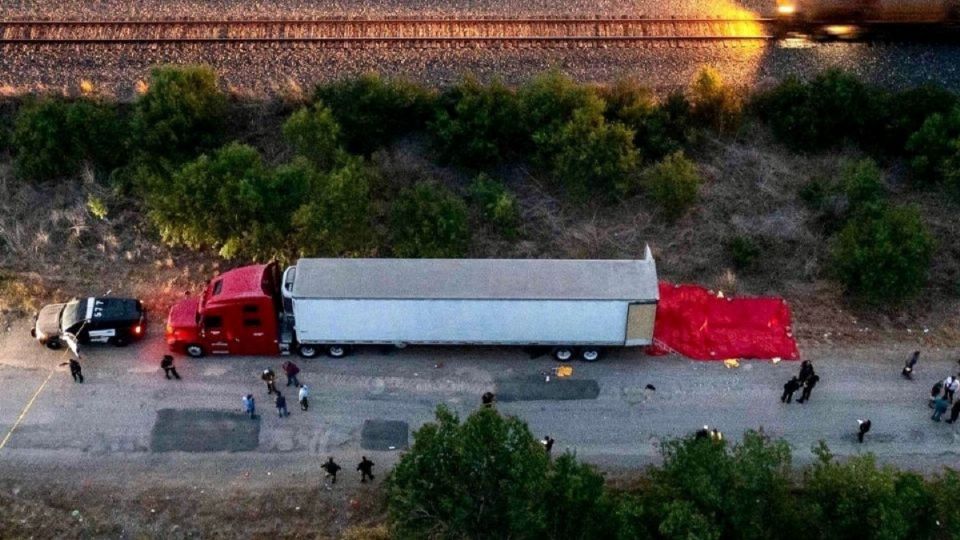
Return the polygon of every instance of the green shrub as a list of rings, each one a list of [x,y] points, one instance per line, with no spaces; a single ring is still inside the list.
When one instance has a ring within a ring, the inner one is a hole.
[[[604,102],[592,88],[577,84],[568,77],[555,70],[537,77],[521,87],[518,93],[521,110],[521,124],[533,145],[535,163],[549,169],[554,158],[562,150],[556,146],[562,143],[555,134],[578,114],[582,117],[595,118],[602,115],[605,108]]]
[[[730,240],[727,246],[728,251],[733,263],[734,267],[739,270],[747,270],[754,269],[760,261],[761,249],[759,245],[753,238],[746,236],[737,236]]]
[[[917,208],[905,207],[882,207],[870,212],[860,212],[848,221],[835,238],[831,253],[831,265],[833,272],[849,293],[870,303],[879,304],[897,303],[916,294],[924,285],[934,246],[934,242],[925,225]]]
[[[680,150],[688,139],[686,124],[689,113],[689,104],[683,94],[673,94],[661,105],[657,103],[652,92],[633,79],[621,79],[601,94],[606,103],[605,115],[608,121],[621,123],[634,132],[634,144],[644,158],[658,160],[673,152]]]
[[[284,136],[300,156],[307,158],[321,171],[328,171],[346,158],[340,144],[341,128],[334,118],[331,110],[322,103],[317,102],[309,107],[302,108],[292,114],[283,125],[282,129]]]
[[[954,147],[952,155],[945,160],[941,168],[944,179],[944,184],[948,192],[956,201],[960,202],[960,137],[954,141]]]
[[[360,159],[351,159],[342,167],[326,173],[319,173],[302,160],[280,168],[277,173],[280,185],[303,185],[299,178],[285,179],[288,175],[305,177],[308,193],[304,204],[293,213],[292,222],[296,249],[300,255],[305,257],[356,255],[363,254],[373,246],[374,235],[371,220],[369,172]]]
[[[875,161],[868,159],[846,164],[840,174],[839,187],[846,200],[849,215],[864,211],[868,212],[884,204],[887,196],[887,192],[883,173]]]
[[[499,81],[484,85],[472,78],[467,78],[444,94],[440,100],[435,119],[430,126],[435,141],[444,159],[475,167],[487,167],[504,160],[522,143],[517,123],[518,113],[518,102],[514,93]]]
[[[492,179],[484,174],[480,174],[471,184],[469,188],[469,200],[477,209],[484,220],[490,223],[505,237],[512,238],[516,236],[520,218],[519,207],[515,196],[509,192],[501,182]]]
[[[552,172],[569,194],[578,199],[584,199],[593,193],[606,198],[613,198],[627,194],[632,186],[632,180],[639,162],[639,156],[633,145],[633,132],[618,123],[607,123],[602,115],[582,108],[551,139],[550,145],[556,153],[552,161]]]
[[[401,79],[383,78],[373,72],[361,76],[318,87],[315,94],[316,99],[328,105],[337,121],[343,128],[342,136],[348,150],[363,154],[369,154],[405,133],[424,128],[432,113],[435,95],[418,84]]]
[[[264,260],[281,255],[289,230],[289,209],[299,202],[293,198],[304,190],[302,186],[281,186],[255,149],[233,142],[210,155],[204,155],[186,164],[169,178],[155,177],[148,184],[146,203],[150,217],[159,230],[164,241],[173,245],[182,245],[195,249],[206,247],[216,248],[225,259],[237,257]]]
[[[706,66],[698,74],[691,87],[692,118],[695,122],[720,134],[725,134],[733,132],[739,127],[742,114],[742,104],[741,100],[734,90],[725,84],[717,71]]]
[[[861,144],[882,136],[887,116],[885,111],[886,97],[883,93],[864,84],[855,77],[838,70],[830,70],[818,76],[808,84],[790,77],[773,89],[756,97],[754,105],[760,117],[768,123],[778,140],[795,150],[810,152],[836,147],[848,142]]]
[[[933,114],[926,120],[917,132],[910,136],[906,147],[915,183],[922,186],[933,186],[938,184],[943,180],[944,168],[947,159],[953,154],[956,141],[960,139],[960,106],[957,106],[947,114]]]
[[[65,101],[61,99],[47,98],[23,105],[16,118],[13,136],[13,145],[16,150],[16,169],[18,176],[26,179],[41,180],[77,174],[85,162],[102,171],[108,171],[125,160],[125,142],[123,138],[123,125],[116,106],[90,100]]]
[[[957,95],[940,87],[927,85],[914,88],[895,94],[887,101],[887,105],[889,117],[884,135],[885,141],[881,149],[887,153],[902,154],[911,135],[920,129],[927,118],[935,114],[947,115],[958,102]]]
[[[468,218],[466,206],[460,198],[445,188],[421,181],[411,188],[402,190],[390,210],[390,234],[393,253],[398,257],[453,258],[465,256],[469,240]]]
[[[155,159],[165,160],[175,164],[182,163],[222,144],[225,133],[226,97],[218,90],[216,75],[211,68],[197,66],[155,67],[151,72],[149,88],[135,103],[131,132],[135,150],[141,153],[145,161],[152,164]]]
[[[651,199],[660,207],[666,217],[671,220],[676,220],[689,210],[698,201],[701,178],[695,164],[683,155],[682,151],[667,156],[664,160],[645,171],[642,177],[642,182]]]

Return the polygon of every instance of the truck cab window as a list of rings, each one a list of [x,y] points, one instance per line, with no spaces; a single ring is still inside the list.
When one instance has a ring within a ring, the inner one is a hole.
[[[218,316],[208,316],[204,318],[204,327],[213,329],[222,328],[222,317]]]
[[[257,313],[258,311],[258,307],[259,306],[255,305],[248,304],[243,306],[243,310],[242,308],[243,313]]]
[[[214,283],[212,294],[215,296],[220,294],[222,290],[223,284],[223,280],[221,279]]]

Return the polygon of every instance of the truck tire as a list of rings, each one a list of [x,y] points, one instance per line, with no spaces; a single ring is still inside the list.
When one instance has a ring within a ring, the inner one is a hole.
[[[185,347],[185,351],[188,356],[195,358],[199,358],[204,356],[205,352],[202,346],[198,344],[190,344]]]
[[[553,349],[552,354],[555,360],[563,362],[568,361],[574,357],[574,350],[570,347],[561,346]]]
[[[314,358],[319,354],[319,350],[317,346],[311,345],[302,344],[298,346],[298,353],[301,357],[309,359]]]
[[[580,360],[587,362],[595,362],[599,360],[602,355],[602,350],[597,347],[585,347],[580,350]]]
[[[45,344],[46,347],[52,350],[59,350],[62,346],[62,342],[57,338],[53,338],[46,341]]]
[[[342,345],[329,345],[326,351],[327,355],[332,358],[341,358],[347,356],[349,352],[347,347]]]

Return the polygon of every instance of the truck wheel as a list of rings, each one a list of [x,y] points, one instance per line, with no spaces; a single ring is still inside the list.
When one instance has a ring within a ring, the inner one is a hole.
[[[582,361],[589,362],[594,362],[600,359],[602,353],[601,349],[594,347],[585,347],[580,352],[580,357]]]
[[[555,359],[562,362],[569,361],[574,355],[572,348],[568,347],[556,347],[552,353]]]
[[[301,344],[298,348],[298,352],[301,357],[306,358],[314,358],[318,355],[319,351],[317,347],[312,345],[307,345]]]
[[[52,350],[59,350],[62,346],[62,342],[56,338],[46,340],[45,345],[46,347]]]
[[[347,355],[348,351],[346,347],[342,345],[330,345],[327,349],[327,355],[332,358],[341,358]]]
[[[185,351],[190,357],[197,358],[203,357],[205,353],[201,345],[197,344],[190,344],[186,346]]]

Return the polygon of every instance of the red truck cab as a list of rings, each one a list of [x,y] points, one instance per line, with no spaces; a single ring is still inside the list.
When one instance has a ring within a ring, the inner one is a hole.
[[[278,333],[280,308],[278,266],[274,263],[240,267],[223,273],[210,281],[199,298],[188,298],[174,305],[168,315],[166,327],[166,341],[172,352],[198,357],[208,354],[219,355],[275,355],[279,353]]]

